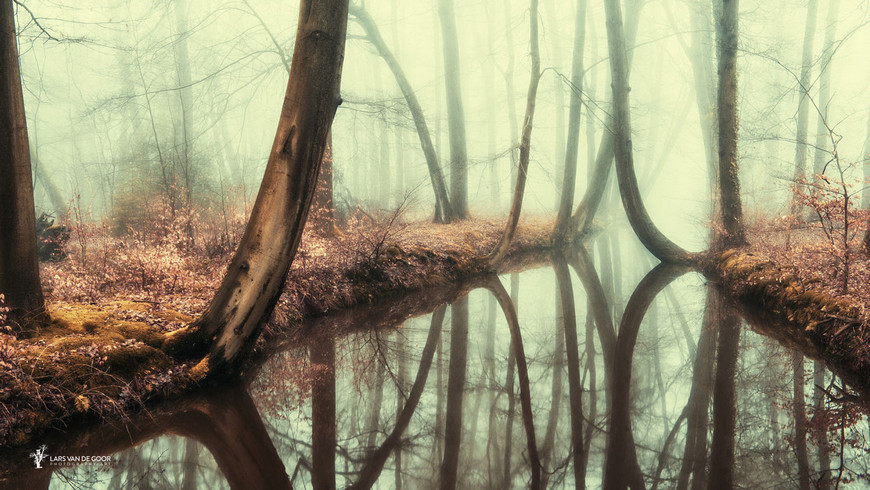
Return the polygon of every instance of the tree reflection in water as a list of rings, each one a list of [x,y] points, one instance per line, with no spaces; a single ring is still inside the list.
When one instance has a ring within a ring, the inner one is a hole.
[[[704,488],[733,482],[733,486],[796,487],[807,481],[860,485],[870,470],[867,454],[867,426],[854,406],[820,398],[812,379],[793,378],[793,353],[775,342],[746,329],[713,288],[679,268],[657,267],[647,274],[628,299],[617,330],[603,282],[593,257],[583,250],[553,257],[552,267],[522,272],[523,290],[519,295],[519,277],[512,277],[512,296],[494,276],[478,283],[410,295],[385,304],[317,319],[272,355],[254,372],[251,386],[238,384],[153,408],[125,424],[115,423],[46,440],[49,455],[113,454],[117,465],[107,471],[92,467],[34,469],[26,454],[32,447],[6,457],[3,487],[42,488],[78,482],[82,487],[265,488],[532,488]],[[795,452],[795,402],[806,396],[805,451]],[[820,384],[839,386],[840,380],[822,372]],[[576,323],[586,317],[585,330]],[[677,301],[682,313],[673,313]]]

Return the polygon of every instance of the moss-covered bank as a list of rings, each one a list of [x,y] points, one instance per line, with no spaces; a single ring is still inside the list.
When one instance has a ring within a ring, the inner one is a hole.
[[[792,348],[799,350],[810,358],[822,361],[866,400],[870,401],[870,322],[861,305],[850,299],[836,296],[826,291],[815,281],[800,280],[791,270],[747,250],[732,249],[707,256],[701,260],[702,269],[709,278],[718,283],[752,327]]]
[[[202,385],[207,375],[200,359],[179,359],[166,355],[167,348],[184,341],[187,325],[193,319],[158,302],[121,300],[100,305],[56,303],[49,306],[50,322],[40,326],[35,335],[22,340],[3,335],[0,358],[0,445],[21,445],[43,430],[66,427],[75,422],[108,417],[125,417],[148,401],[176,396]],[[302,319],[431,287],[461,282],[492,273],[480,258],[494,246],[502,230],[499,223],[469,220],[449,225],[411,225],[396,233],[374,235],[376,242],[362,236],[363,246],[358,245],[359,237],[340,237],[332,247],[300,254],[301,266],[293,267],[265,339],[301,323]],[[519,230],[507,259],[499,268],[500,272],[520,269],[542,260],[542,253],[551,249],[551,221],[527,221]],[[268,340],[260,339],[261,348]]]

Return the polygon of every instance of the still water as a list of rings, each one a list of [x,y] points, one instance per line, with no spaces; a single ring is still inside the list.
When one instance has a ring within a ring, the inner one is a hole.
[[[801,488],[801,474],[812,487],[824,482],[844,488],[868,488],[868,421],[852,407],[827,399],[817,385],[835,395],[840,384],[825,368],[755,332],[728,308],[699,274],[681,269],[652,268],[646,256],[623,257],[620,264],[573,253],[542,267],[481,282],[469,291],[421,292],[404,299],[315,320],[258,366],[248,381],[159,407],[125,425],[116,423],[77,436],[74,452],[111,455],[113,465],[87,464],[56,468],[33,479],[52,488],[455,488],[571,488],[586,487],[703,488],[730,468],[736,488]],[[728,407],[736,405],[736,416],[729,418]]]

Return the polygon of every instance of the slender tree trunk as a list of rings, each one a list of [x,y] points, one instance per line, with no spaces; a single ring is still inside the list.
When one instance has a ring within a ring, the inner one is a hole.
[[[507,46],[507,65],[503,74],[507,96],[507,104],[511,143],[510,154],[511,163],[510,176],[510,181],[516,181],[518,162],[519,130],[516,103],[516,96],[514,88],[514,68],[515,64],[513,32],[513,26],[511,20],[511,0],[503,0],[503,16],[505,32],[505,38]]]
[[[592,151],[593,145],[589,144],[587,169],[587,185],[586,190],[572,217],[573,226],[581,235],[588,232],[596,215],[608,184],[611,168],[613,167],[615,135],[613,118],[608,116],[598,147],[597,154]],[[633,46],[636,38],[642,4],[634,3],[626,16],[625,32],[626,46]],[[629,72],[633,58],[634,49],[626,51],[626,65]],[[595,132],[590,129],[593,118],[587,118],[587,142],[592,141],[591,135]],[[594,46],[595,36],[593,31],[592,41]],[[589,155],[595,155],[594,160]]]
[[[565,242],[572,228],[571,215],[575,194],[582,104],[584,67],[583,62],[585,42],[586,0],[578,0],[576,10],[571,79],[571,97],[569,109],[569,118],[562,187],[560,200],[554,233],[554,240],[558,243]]]
[[[813,182],[819,182],[818,175],[824,173],[826,163],[831,159],[831,149],[826,148],[830,142],[830,134],[827,129],[830,119],[828,110],[831,100],[830,86],[831,74],[833,70],[832,64],[835,48],[837,28],[837,19],[839,7],[839,0],[829,0],[827,13],[824,45],[821,58],[819,80],[819,90],[817,102],[818,110],[818,121],[816,131],[813,171],[814,175]]]
[[[409,397],[397,417],[394,429],[387,437],[381,446],[372,452],[366,464],[360,472],[357,482],[350,486],[349,489],[368,489],[374,485],[383,468],[391,452],[400,448],[401,436],[407,428],[419,402],[426,384],[435,352],[441,337],[442,324],[446,311],[446,306],[441,306],[433,314],[428,336],[422,352],[420,364]]]
[[[827,490],[831,488],[832,478],[830,467],[831,463],[831,456],[827,438],[827,434],[825,434],[823,439],[818,446],[819,475],[817,485],[820,490]],[[821,388],[825,387],[826,367],[820,362],[816,361],[814,364],[814,381],[815,389],[813,390],[814,408],[815,416],[821,416],[825,411],[825,404],[826,394]]]
[[[442,217],[444,221],[449,222],[454,213],[448,195],[438,158],[424,114],[415,92],[393,53],[387,46],[376,24],[366,10],[361,5],[351,5],[350,12],[366,33],[367,38],[374,46],[391,70],[411,112],[429,172],[431,183],[438,202],[441,206]]]
[[[583,432],[583,421],[582,386],[579,365],[579,350],[577,334],[577,325],[572,283],[567,263],[564,257],[556,256],[554,263],[554,267],[558,284],[563,317],[568,371],[570,409],[571,431],[571,446],[573,450],[573,467],[575,488],[585,489],[586,469],[584,462],[586,448]]]
[[[0,2],[0,93],[0,177],[4,183],[0,187],[0,280],[0,295],[4,296],[5,306],[9,308],[8,320],[21,331],[29,330],[26,324],[35,315],[41,315],[45,308],[38,267],[32,175],[26,122],[20,76],[16,35],[12,0]]]
[[[197,356],[207,349],[207,376],[234,371],[253,346],[265,322],[270,316],[281,292],[292,260],[296,253],[315,188],[330,126],[340,99],[339,89],[347,19],[347,0],[303,1],[300,5],[299,23],[287,91],[276,135],[256,202],[243,238],[220,287],[203,315],[185,333],[173,335],[164,346],[171,352]]]
[[[500,282],[496,277],[488,286],[495,296],[505,315],[510,330],[511,342],[516,363],[520,392],[520,397],[523,421],[526,437],[529,462],[531,466],[531,477],[530,488],[534,490],[541,488],[541,464],[537,448],[534,424],[534,416],[531,405],[531,391],[527,364],[521,332],[516,311],[509,295]]]
[[[463,416],[463,393],[465,388],[468,338],[468,297],[464,296],[453,304],[451,308],[451,329],[450,350],[445,429],[444,457],[441,468],[440,488],[444,490],[456,488],[461,444]]]
[[[310,354],[312,367],[316,369],[317,374],[312,385],[312,402],[311,409],[312,431],[312,487],[319,490],[332,490],[336,489],[335,474],[336,426],[335,358],[335,349],[334,340],[324,335],[310,345]]]
[[[536,103],[537,91],[540,79],[540,62],[538,32],[538,0],[531,0],[530,7],[530,54],[532,66],[528,91],[526,108],[520,146],[520,157],[516,183],[511,206],[505,230],[496,246],[488,255],[486,259],[490,267],[495,267],[506,257],[516,231],[522,207],[530,156],[532,130]]]
[[[807,135],[809,115],[809,95],[811,71],[813,62],[813,47],[816,28],[816,21],[818,6],[817,0],[809,0],[806,17],[802,55],[802,60],[798,91],[799,91],[799,100],[797,118],[797,127],[795,151],[795,163],[794,178],[797,185],[806,177],[807,149]],[[791,209],[791,214],[796,215],[800,207],[798,200],[799,193],[795,191],[792,198]]]
[[[38,165],[34,173],[36,178],[41,184],[47,194],[58,219],[63,219],[64,215],[66,215],[68,208],[66,201],[63,198],[60,190],[51,176],[46,170],[44,165]],[[36,161],[35,156],[33,161]]]
[[[718,327],[716,323],[720,307],[718,294],[708,288],[708,293],[693,367],[692,384],[687,405],[688,406],[686,437],[681,466],[676,487],[679,490],[686,490],[689,486],[690,477],[693,490],[703,490],[707,484],[707,453],[709,410],[709,405],[713,382],[713,364],[711,360],[715,358]]]
[[[457,30],[455,20],[454,0],[439,0],[439,6],[438,11],[441,21],[448,119],[449,135],[451,156],[450,177],[451,202],[455,218],[464,219],[469,216],[468,199],[467,152],[465,118],[461,90],[460,63]]]
[[[719,130],[719,175],[721,212],[724,234],[720,239],[722,247],[736,247],[746,244],[739,181],[739,170],[737,146],[738,141],[737,96],[737,68],[736,59],[738,35],[738,0],[722,0],[722,13],[717,32],[719,67],[718,112]]]
[[[614,151],[621,198],[632,228],[646,248],[664,262],[687,263],[690,255],[663,235],[653,223],[646,210],[640,196],[634,166],[632,149],[628,75],[626,48],[621,9],[618,0],[605,0],[605,7],[607,22],[607,35],[610,59],[614,109]]]
[[[802,353],[793,350],[792,355],[793,379],[793,416],[795,432],[795,443],[794,448],[798,466],[798,474],[799,488],[802,490],[809,490],[810,486],[810,473],[807,446],[807,424],[805,402],[805,391],[804,387],[805,379],[804,359]]]

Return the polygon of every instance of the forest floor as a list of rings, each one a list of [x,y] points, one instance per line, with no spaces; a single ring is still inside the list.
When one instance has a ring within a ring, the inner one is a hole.
[[[19,338],[0,332],[0,446],[19,446],[47,427],[63,427],[77,420],[124,417],[144,406],[146,401],[174,396],[200,384],[194,369],[196,360],[186,363],[170,358],[160,350],[166,335],[187,325],[204,309],[224,275],[233,247],[188,241],[179,227],[116,238],[105,227],[75,231],[69,244],[70,256],[62,261],[41,265],[49,317],[30,338]],[[461,281],[488,272],[479,259],[494,247],[502,231],[502,223],[473,219],[446,225],[363,219],[328,237],[306,232],[288,276],[286,286],[263,337],[269,338],[301,324],[302,319],[416,290]],[[517,267],[516,261],[549,250],[552,221],[525,218],[518,229],[506,267]]]

